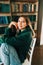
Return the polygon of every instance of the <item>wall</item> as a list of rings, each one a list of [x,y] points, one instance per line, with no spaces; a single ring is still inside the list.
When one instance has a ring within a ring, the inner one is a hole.
[[[42,22],[41,33],[41,39],[40,37],[41,41],[40,39],[40,45],[43,45],[43,6],[42,8]]]

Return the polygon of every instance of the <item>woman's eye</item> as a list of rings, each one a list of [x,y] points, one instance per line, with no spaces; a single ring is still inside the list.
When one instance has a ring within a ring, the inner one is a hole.
[[[21,21],[24,23],[26,21]]]
[[[20,22],[19,20],[18,22]]]

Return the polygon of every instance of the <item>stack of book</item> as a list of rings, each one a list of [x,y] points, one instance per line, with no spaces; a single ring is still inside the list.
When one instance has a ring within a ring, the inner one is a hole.
[[[36,22],[36,15],[30,15],[28,16],[31,22]]]
[[[0,4],[0,12],[5,13],[3,12],[9,13],[10,11],[10,5],[8,4]],[[4,8],[4,9],[3,10],[3,8]]]

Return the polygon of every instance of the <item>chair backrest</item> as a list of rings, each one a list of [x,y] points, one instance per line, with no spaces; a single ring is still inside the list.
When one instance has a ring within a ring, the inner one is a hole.
[[[29,58],[29,59],[28,61],[27,57],[22,65],[31,65],[33,53],[36,41],[36,38],[33,38],[31,43],[30,48],[28,52]]]
[[[0,65],[2,65],[3,64],[1,60],[1,52],[0,54]],[[0,50],[1,50],[1,49],[0,48]]]

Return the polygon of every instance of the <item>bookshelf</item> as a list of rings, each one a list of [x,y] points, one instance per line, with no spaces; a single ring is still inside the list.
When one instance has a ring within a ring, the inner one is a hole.
[[[3,24],[5,25],[1,24],[0,23],[0,27],[6,27],[10,24]]]
[[[9,4],[9,1],[0,1],[0,3],[5,4]]]
[[[10,4],[10,0],[0,0],[0,35],[3,35],[6,27],[8,26],[9,22],[8,21],[9,17],[11,17]]]
[[[38,0],[0,0],[0,10],[1,8],[0,12],[0,16],[7,16],[12,18],[10,18],[11,20],[9,21],[13,20],[17,21],[19,16],[23,15],[29,17],[31,22],[32,22],[32,25],[35,31],[37,31],[37,27],[38,17],[38,4],[39,4]],[[0,24],[0,27],[7,27],[9,23],[7,24]],[[4,6],[4,11],[3,8],[3,4]]]

